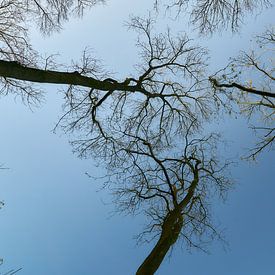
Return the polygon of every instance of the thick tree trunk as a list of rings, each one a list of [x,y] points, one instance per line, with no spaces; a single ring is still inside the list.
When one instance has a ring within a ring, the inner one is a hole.
[[[19,63],[14,61],[10,61],[0,60],[0,77],[9,78],[31,82],[44,83],[61,84],[76,85],[104,91],[114,90],[135,92],[138,91],[144,92],[141,88],[135,85],[127,85],[124,83],[108,81],[104,80],[99,80],[92,77],[83,76],[77,72],[66,72],[49,70],[45,70],[34,68],[24,66]]]
[[[159,239],[157,243],[148,256],[137,270],[136,275],[151,275],[155,273],[159,267],[167,253],[172,246],[177,240],[180,234],[181,230],[183,226],[183,217],[181,212],[188,204],[192,199],[196,187],[199,181],[198,168],[200,161],[197,161],[193,171],[194,175],[194,178],[190,186],[187,194],[181,202],[177,205],[175,209],[168,213],[164,220],[162,227],[162,231]]]
[[[155,273],[159,267],[167,253],[172,246],[177,240],[181,231],[183,224],[183,218],[180,211],[174,210],[168,214],[164,222],[162,227],[162,231],[159,239],[157,243],[148,256],[140,266],[137,271],[135,275],[150,275]]]

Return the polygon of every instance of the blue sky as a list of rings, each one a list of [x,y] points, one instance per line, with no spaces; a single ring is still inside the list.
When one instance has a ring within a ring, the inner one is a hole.
[[[142,229],[143,217],[126,217],[122,215],[112,215],[113,206],[107,190],[98,192],[101,185],[100,180],[96,182],[85,175],[86,170],[92,175],[99,176],[103,174],[103,170],[95,165],[93,160],[81,160],[72,154],[67,136],[58,131],[55,135],[51,131],[61,114],[62,96],[57,93],[58,87],[53,85],[42,86],[47,92],[47,101],[39,108],[30,109],[11,96],[0,98],[0,123],[1,127],[0,162],[11,169],[0,171],[0,199],[7,203],[0,213],[0,257],[4,259],[4,263],[0,268],[0,275],[11,268],[23,267],[21,275],[58,275],[62,274],[71,275],[107,274],[122,275],[133,274],[138,266],[149,252],[153,244],[137,246],[133,237]],[[275,207],[274,202],[275,194],[274,177],[275,163],[274,152],[265,152],[256,163],[239,162],[231,171],[236,183],[235,188],[231,191],[225,204],[215,201],[213,208],[224,231],[230,247],[225,251],[218,242],[209,247],[210,256],[194,250],[191,255],[179,244],[173,251],[172,256],[166,259],[157,274],[190,275],[273,275],[275,258]],[[33,42],[37,49],[48,54],[56,52],[60,53],[60,61],[65,62],[80,57],[81,51],[87,46],[93,47],[96,56],[102,58],[108,69],[125,78],[138,59],[134,45],[135,34],[128,31],[123,25],[129,14],[148,14],[147,9],[151,6],[145,1],[139,1],[134,4],[121,0],[91,10],[82,20],[74,19],[65,26],[63,31],[50,37],[42,37],[34,30],[33,35]],[[274,11],[268,10],[248,21],[239,34],[216,34],[212,38],[206,37],[202,39],[203,44],[209,46],[213,61],[218,67],[225,65],[228,57],[236,54],[240,50],[250,49],[250,36],[262,31],[267,24],[272,22]],[[231,142],[230,153],[236,155],[255,140],[243,121],[221,120],[218,127]],[[173,31],[184,30],[185,22],[180,20],[170,21]],[[162,29],[169,19],[157,26]],[[193,33],[195,41],[197,36]]]

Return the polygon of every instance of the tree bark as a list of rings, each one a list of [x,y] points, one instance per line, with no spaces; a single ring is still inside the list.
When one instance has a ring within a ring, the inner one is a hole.
[[[182,214],[182,210],[189,204],[193,197],[194,193],[199,181],[199,173],[198,166],[201,162],[197,160],[195,166],[193,169],[194,178],[190,186],[187,194],[184,198],[175,208],[175,209],[168,213],[164,220],[160,237],[157,243],[154,247],[151,252],[137,270],[136,275],[152,275],[156,272],[163,260],[169,250],[172,246],[177,240],[179,236],[183,226],[183,221],[184,219]]]
[[[91,77],[84,76],[77,72],[67,72],[48,70],[43,70],[41,69],[28,67],[14,61],[10,61],[0,60],[0,77],[9,78],[31,82],[59,84],[76,85],[104,91],[116,90],[121,91],[129,91],[133,92],[140,91],[144,91],[136,85],[127,85],[122,82],[103,80],[99,80],[95,78]]]
[[[137,271],[135,275],[150,275],[155,273],[159,267],[167,253],[171,247],[177,240],[180,234],[183,224],[183,218],[180,211],[177,208],[167,215],[164,222],[162,226],[162,231],[159,239],[157,243],[148,256],[140,266]]]

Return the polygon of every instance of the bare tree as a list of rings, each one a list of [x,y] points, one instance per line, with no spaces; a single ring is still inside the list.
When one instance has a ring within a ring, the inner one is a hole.
[[[22,0],[18,1],[12,0],[3,0],[0,4],[0,59],[7,61],[17,62],[22,65],[26,66],[37,67],[37,65],[43,63],[46,68],[48,59],[42,60],[37,51],[34,50],[29,39],[30,23],[33,25],[34,20],[44,34],[49,34],[62,28],[63,23],[73,15],[82,16],[84,9],[94,6],[95,4],[104,3],[104,0],[87,0],[83,1],[59,0]],[[11,92],[20,97],[27,103],[38,103],[42,98],[41,90],[35,89],[30,85],[27,85],[14,79],[1,78],[2,85],[1,94],[5,94]],[[5,67],[5,63],[2,68]]]
[[[152,21],[138,18],[133,18],[129,25],[140,33],[138,44],[140,48],[141,63],[137,66],[137,72],[121,81],[108,78],[98,81],[99,85],[92,87],[89,91],[77,88],[73,84],[66,92],[67,101],[65,105],[66,112],[59,122],[68,132],[77,130],[80,134],[79,141],[74,143],[81,156],[93,151],[85,148],[91,148],[105,146],[107,150],[112,150],[112,144],[118,140],[129,139],[129,135],[138,135],[143,137],[146,129],[147,138],[153,142],[162,146],[169,143],[174,134],[185,133],[189,120],[194,121],[193,127],[198,129],[203,121],[208,119],[212,110],[214,101],[212,97],[207,94],[207,82],[204,77],[206,64],[206,52],[202,47],[192,46],[191,42],[186,35],[173,38],[169,31],[163,35],[154,35],[152,29]],[[82,147],[80,151],[77,146]]]
[[[6,82],[13,80],[19,81],[17,87],[27,87],[26,81],[31,82],[45,83],[68,84],[70,88],[65,92],[66,104],[66,112],[59,124],[65,121],[66,130],[90,129],[89,133],[93,133],[95,137],[87,139],[87,148],[98,139],[103,139],[108,142],[112,141],[115,133],[112,128],[114,124],[121,131],[131,134],[138,134],[143,128],[150,129],[151,139],[169,140],[173,133],[184,132],[188,121],[195,121],[193,126],[198,128],[203,119],[207,119],[213,107],[214,100],[207,92],[207,83],[205,74],[207,54],[206,50],[198,46],[193,46],[186,35],[173,38],[168,29],[167,34],[154,35],[152,31],[152,19],[145,20],[134,17],[128,25],[140,33],[138,44],[140,49],[141,63],[136,66],[137,70],[135,74],[121,80],[108,77],[98,62],[85,51],[81,63],[75,65],[71,72],[50,70],[33,66],[27,66],[18,62],[0,60],[0,74]],[[33,96],[40,95],[25,89],[22,95]],[[37,91],[31,85],[32,91]]]
[[[136,274],[154,274],[162,262],[165,256],[175,243],[182,238],[186,243],[188,247],[194,247],[204,250],[206,243],[216,237],[220,238],[220,235],[211,221],[211,215],[210,206],[213,195],[218,193],[223,198],[232,184],[226,175],[226,169],[229,163],[220,164],[215,153],[217,137],[215,133],[203,138],[193,136],[191,132],[192,122],[184,138],[184,142],[180,143],[181,138],[174,137],[174,142],[164,148],[150,143],[147,139],[136,136],[130,136],[131,144],[120,144],[116,150],[109,151],[104,153],[109,173],[107,180],[113,186],[115,198],[114,202],[118,204],[118,210],[134,214],[142,209],[148,219],[148,223],[144,231],[139,237],[148,241],[157,238],[155,246],[138,269]],[[97,154],[102,153],[103,148],[98,148]]]
[[[213,190],[219,190],[222,196],[230,186],[230,182],[224,174],[228,163],[221,166],[214,152],[216,134],[205,138],[192,138],[193,133],[197,132],[208,119],[212,110],[216,109],[215,100],[207,90],[208,84],[205,78],[203,57],[207,54],[202,48],[189,46],[190,41],[185,37],[174,40],[170,34],[154,36],[152,32],[152,21],[134,17],[129,26],[139,31],[145,38],[139,37],[138,44],[141,48],[143,63],[139,65],[139,76],[131,76],[120,82],[106,77],[102,81],[114,86],[102,96],[99,88],[93,88],[88,92],[72,85],[66,93],[67,102],[65,107],[67,111],[58,124],[64,125],[65,130],[76,132],[81,136],[72,143],[80,157],[92,156],[107,165],[108,172],[106,183],[114,186],[115,202],[119,202],[118,210],[133,213],[141,207],[150,220],[148,226],[143,233],[150,233],[159,237],[156,245],[138,270],[136,274],[153,274],[158,268],[167,253],[181,236],[186,240],[188,245],[203,249],[203,236],[219,236],[211,221],[208,198]],[[85,66],[79,65],[80,71],[86,71]],[[116,88],[119,84],[126,90]],[[184,144],[179,143],[184,139]]]
[[[106,0],[21,0],[23,6],[28,14],[33,18],[35,18],[40,27],[40,29],[43,33],[48,34],[54,31],[58,31],[62,28],[62,24],[66,21],[72,16],[82,16],[85,9],[92,7],[97,4],[104,4]]]
[[[214,154],[215,134],[205,138],[191,138],[210,117],[210,113],[215,109],[215,101],[207,89],[208,83],[205,73],[207,53],[205,49],[193,45],[186,35],[173,38],[168,29],[166,34],[155,35],[152,28],[153,20],[133,17],[128,26],[138,31],[139,37],[137,44],[140,49],[141,63],[137,65],[137,72],[121,81],[108,77],[98,62],[85,51],[80,63],[75,64],[71,72],[49,70],[12,61],[0,60],[0,75],[6,80],[15,79],[26,86],[25,82],[68,84],[69,88],[65,92],[65,113],[57,124],[66,130],[78,133],[78,138],[73,143],[76,152],[82,157],[91,156],[105,161],[112,177],[116,177],[118,188],[115,193],[120,199],[120,210],[135,209],[142,203],[151,207],[145,212],[152,220],[147,231],[159,232],[160,237],[154,249],[139,269],[137,274],[152,274],[158,268],[166,254],[181,235],[190,246],[202,247],[200,239],[207,232],[212,236],[218,234],[210,222],[207,198],[212,191],[218,189],[223,193],[231,184],[222,174],[224,166],[220,167]],[[182,152],[178,153],[176,149],[180,140],[184,140]]]
[[[43,33],[48,34],[61,29],[63,24],[71,15],[82,16],[84,9],[94,6],[95,4],[104,3],[104,0],[82,0],[78,1],[74,0],[22,0],[18,1],[10,0],[3,0],[0,4],[0,35],[1,51],[0,49],[1,58],[8,60],[21,61],[19,62],[27,61],[32,49],[28,39],[28,36],[30,28],[29,23],[35,20]]]
[[[165,34],[154,34],[152,19],[132,18],[129,27],[136,30],[140,36],[136,44],[140,49],[141,62],[136,67],[136,71],[123,79],[117,79],[103,69],[99,61],[91,57],[86,49],[83,54],[82,60],[71,67],[56,69],[51,68],[50,59],[42,60],[32,48],[27,38],[28,28],[23,24],[29,16],[37,18],[41,29],[45,34],[59,29],[72,12],[81,15],[84,7],[103,1],[34,1],[2,1],[0,9],[0,18],[10,29],[2,28],[0,72],[3,82],[2,93],[15,92],[28,102],[41,100],[41,91],[32,83],[51,83],[69,85],[64,94],[64,114],[56,124],[66,131],[76,134],[76,140],[72,142],[75,151],[82,157],[92,156],[106,163],[108,171],[107,179],[109,183],[113,183],[115,196],[118,200],[120,210],[134,213],[141,205],[150,222],[143,233],[156,234],[158,240],[154,248],[139,268],[136,274],[153,274],[158,268],[167,253],[181,236],[188,245],[203,249],[204,236],[212,238],[219,235],[212,223],[209,206],[211,197],[217,191],[223,197],[232,184],[226,176],[227,161],[222,166],[215,153],[217,135],[212,134],[204,138],[201,134],[204,125],[217,110],[216,97],[209,93],[209,82],[206,76],[206,67],[207,51],[199,46],[194,46],[186,35],[173,37],[169,29]],[[251,1],[239,2],[215,1],[216,5],[209,1],[197,1],[197,5],[192,14],[194,22],[200,22],[201,31],[214,30],[220,25],[226,25],[231,17],[233,29],[238,25],[238,17],[245,8],[250,10],[253,6]],[[212,77],[211,81],[215,88],[222,88],[219,79]],[[263,0],[257,1],[255,5],[270,3]],[[180,7],[188,0],[175,3]]]
[[[249,119],[257,114],[261,116],[262,125],[258,126],[251,126],[258,133],[264,132],[255,146],[251,151],[247,157],[253,159],[263,150],[268,147],[272,149],[274,145],[275,135],[274,121],[275,103],[275,77],[274,58],[275,34],[273,28],[268,28],[265,33],[256,37],[256,41],[257,49],[251,52],[242,52],[237,58],[233,58],[228,66],[224,69],[220,71],[214,76],[210,77],[210,81],[216,91],[222,92],[226,97],[240,106],[242,113],[246,115]]]
[[[246,13],[251,13],[255,10],[261,9],[272,6],[272,1],[268,0],[213,0],[171,0],[169,1],[155,0],[155,7],[158,8],[164,1],[164,5],[170,10],[176,8],[178,15],[182,14],[184,10],[184,16],[186,15],[186,11],[189,11],[190,17],[190,23],[198,28],[201,33],[208,34],[220,29],[227,29],[228,27],[233,31],[237,31]]]

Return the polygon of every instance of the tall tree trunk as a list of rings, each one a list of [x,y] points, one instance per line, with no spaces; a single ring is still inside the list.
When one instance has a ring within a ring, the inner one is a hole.
[[[181,230],[183,226],[183,217],[181,212],[188,204],[192,199],[195,189],[197,186],[199,181],[198,166],[200,163],[200,161],[197,161],[195,167],[193,167],[194,178],[190,186],[187,194],[181,202],[177,205],[175,209],[168,213],[164,220],[162,227],[162,231],[159,239],[157,243],[148,256],[137,270],[136,275],[151,275],[155,273],[159,267],[167,253],[171,247],[177,240],[180,234]]]
[[[167,215],[162,226],[162,231],[159,239],[152,251],[140,266],[137,271],[135,275],[149,275],[154,274],[159,267],[167,253],[171,247],[177,240],[181,231],[183,224],[183,218],[179,210],[175,209]]]

